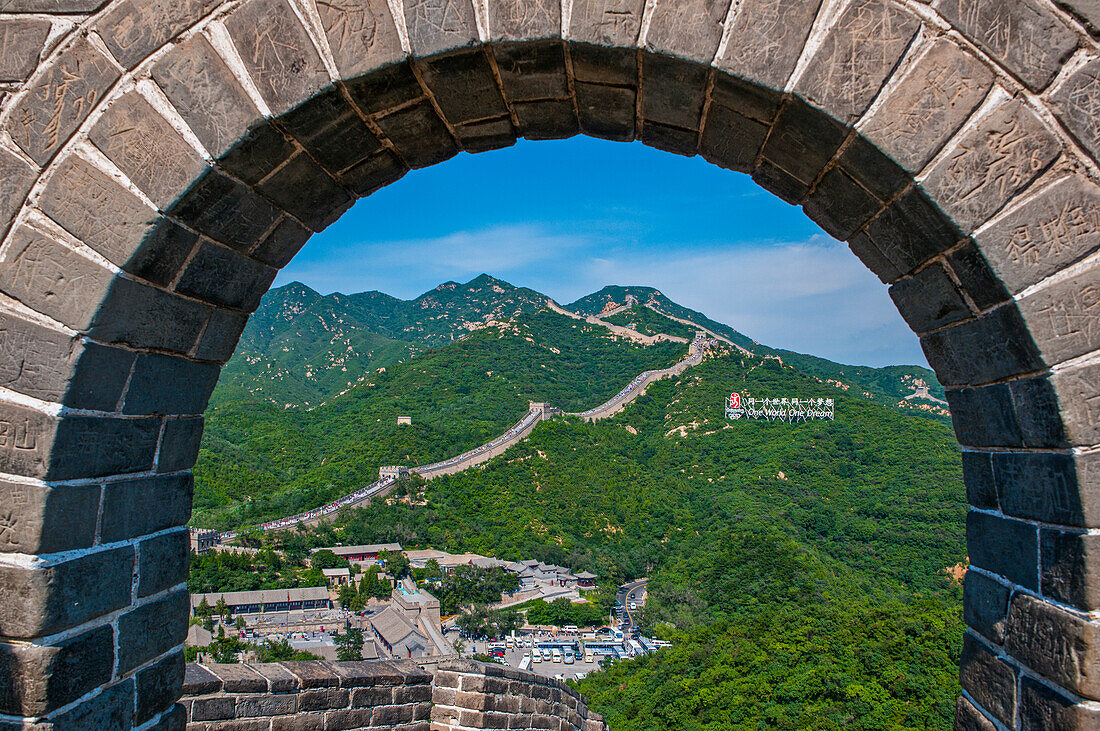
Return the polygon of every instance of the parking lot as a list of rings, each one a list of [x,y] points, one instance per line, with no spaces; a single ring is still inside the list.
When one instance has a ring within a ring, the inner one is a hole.
[[[527,670],[548,677],[554,677],[560,674],[565,679],[573,679],[579,674],[586,675],[599,669],[598,662],[587,663],[582,658],[569,665],[563,661],[555,662],[546,659],[541,662],[533,662]],[[505,653],[505,659],[508,665],[514,668],[518,668],[525,654],[531,651],[529,647],[521,648],[506,648]],[[474,643],[473,652],[480,654],[488,654],[488,643],[484,641]]]

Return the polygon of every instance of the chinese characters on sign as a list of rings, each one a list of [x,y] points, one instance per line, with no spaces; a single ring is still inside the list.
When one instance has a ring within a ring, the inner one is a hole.
[[[815,419],[834,419],[834,399],[819,398],[815,399],[784,398],[760,399],[752,397],[742,398],[740,394],[735,392],[725,401],[725,414],[728,419],[737,420],[742,418],[751,419],[765,419],[773,421],[784,421],[790,423]]]

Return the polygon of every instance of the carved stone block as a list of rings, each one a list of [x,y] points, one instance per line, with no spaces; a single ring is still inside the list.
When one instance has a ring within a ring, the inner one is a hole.
[[[205,161],[138,92],[130,92],[114,102],[97,122],[89,134],[91,141],[126,174],[131,181],[161,208],[165,208],[193,183],[206,165]]]
[[[895,4],[881,0],[856,0],[844,12],[832,27],[810,62],[810,66],[797,82],[796,87],[811,103],[827,111],[842,123],[852,123],[864,112],[904,53],[920,26],[920,21]]]
[[[724,54],[716,60],[716,67],[774,89],[783,89],[797,62],[821,4],[821,0],[760,0],[740,4],[732,20],[729,38]]]
[[[194,297],[221,307],[226,307],[247,312],[253,311],[273,280],[277,270],[228,249],[204,240],[184,271],[175,287],[176,291],[187,296]]]
[[[23,82],[36,67],[51,28],[50,20],[40,18],[10,18],[0,19],[0,82]]]
[[[922,183],[930,195],[963,231],[973,231],[1041,173],[1059,154],[1062,145],[1021,102],[1013,101],[1001,106],[964,133],[953,149],[930,171]]]
[[[910,173],[918,173],[965,122],[985,97],[992,85],[992,72],[973,56],[945,39],[937,39],[925,47],[867,119],[860,124],[861,132]]]
[[[55,480],[62,480],[97,477],[148,470],[152,468],[160,426],[159,419],[151,418],[125,419],[102,417],[69,416],[56,423],[52,443],[42,442],[49,448],[48,461],[34,476]],[[29,426],[41,435],[51,425],[45,419],[35,425],[33,418],[28,422],[24,413],[24,422],[14,429],[18,440],[19,429]]]
[[[415,169],[429,166],[453,157],[458,150],[446,126],[438,116],[430,103],[424,101],[379,118],[377,122],[385,134],[393,143],[398,154],[408,166]]]
[[[1100,265],[1094,265],[1079,273],[1055,283],[1019,300],[1018,305],[1032,335],[1039,347],[1047,364],[1052,365],[1100,349]]]
[[[568,31],[569,40],[606,46],[630,46],[636,44],[640,30],[645,0],[574,0]]]
[[[116,67],[86,39],[82,38],[54,59],[44,74],[40,76],[13,108],[9,128],[15,142],[33,159],[40,164],[47,162],[69,138],[101,99],[106,90],[118,79],[119,73]]]
[[[333,222],[354,203],[354,199],[328,173],[314,162],[308,155],[298,154],[257,186],[257,190],[281,208],[315,232],[321,231]]]
[[[226,245],[241,251],[247,251],[264,237],[280,219],[282,212],[262,198],[249,188],[215,170],[211,170],[170,209],[169,213],[188,226]]]
[[[95,29],[117,60],[127,69],[133,68],[173,37],[191,26],[220,4],[220,0],[122,0],[111,7],[95,24]]]
[[[932,264],[909,278],[899,280],[890,289],[890,296],[910,327],[918,334],[962,320],[973,315],[958,289],[941,264]]]
[[[0,238],[6,234],[14,217],[22,205],[37,177],[37,171],[15,154],[0,148]]]
[[[285,0],[249,0],[226,18],[225,24],[244,63],[264,100],[274,114],[278,115],[296,106],[315,94],[330,83],[329,76],[305,29]]]
[[[713,102],[708,111],[704,127],[700,140],[700,152],[703,157],[714,164],[724,168],[746,173],[751,172],[769,129],[765,125]]]
[[[505,96],[512,101],[554,98],[565,98],[569,96],[569,87],[567,78],[564,47],[560,42],[550,41],[542,43],[494,46],[493,51]]]
[[[646,55],[642,61],[641,113],[644,119],[665,125],[694,130],[700,129],[703,105],[705,101],[708,73],[706,69],[695,64],[666,56]]]
[[[1006,629],[1005,649],[1025,665],[1070,690],[1089,699],[1100,698],[1100,681],[1091,671],[1100,661],[1100,633],[1096,624],[1030,595],[1017,592],[1012,599]]]
[[[968,241],[963,246],[948,254],[946,258],[951,269],[955,274],[963,289],[973,301],[980,311],[1008,301],[1011,295],[989,265],[987,260],[973,241]]]
[[[1058,395],[1060,415],[1065,427],[1069,443],[1075,446],[1092,446],[1100,443],[1100,365],[1093,363],[1055,372],[1051,377]]]
[[[526,138],[534,140],[563,139],[579,134],[580,129],[576,113],[571,100],[544,100],[540,101],[520,102],[513,104],[519,125],[518,132]]]
[[[194,362],[165,355],[145,353],[138,355],[126,392],[121,412],[129,414],[199,415],[204,411],[210,394],[216,383],[221,368],[215,364]]]
[[[314,0],[320,18],[341,78],[350,79],[364,74],[374,69],[397,61],[405,56],[389,5],[385,0]]]
[[[6,643],[0,644],[0,677],[6,678],[3,687],[9,693],[0,693],[0,712],[17,716],[31,716],[42,715],[68,704],[110,680],[114,663],[114,638],[111,626],[103,626],[58,642],[41,645]]]
[[[1029,731],[1036,731],[1061,728],[1072,729],[1078,728],[1082,729],[1095,728],[1100,724],[1100,711],[1092,707],[1077,703],[1048,686],[1025,675],[1021,679],[1019,710],[1020,721],[1019,728]]]
[[[972,564],[1004,577],[1011,582],[1034,590],[1038,589],[1038,539],[1036,527],[1023,521],[1012,520],[985,513],[970,511],[967,516],[966,524],[967,550]]]
[[[1043,529],[1040,533],[1042,558],[1041,590],[1043,595],[1085,611],[1090,611],[1100,606],[1100,572],[1097,567],[1100,562],[1100,536],[1048,529]]]
[[[1015,718],[1017,669],[1002,660],[973,635],[967,633],[963,639],[963,646],[960,661],[960,682],[962,687],[991,714],[1003,723],[1011,725]]]
[[[1034,0],[936,0],[934,6],[957,28],[1004,65],[1035,92],[1046,87],[1079,44],[1076,35],[1047,8]]]
[[[486,53],[480,50],[425,60],[422,69],[423,78],[436,100],[444,116],[452,126],[476,120],[495,118],[509,114],[502,97]]]
[[[213,158],[217,158],[230,148],[261,115],[247,94],[205,37],[199,34],[169,50],[152,68],[152,76]]]
[[[612,140],[627,141],[633,140],[635,136],[635,107],[636,93],[633,89],[578,82],[574,83],[581,129],[591,136]]]
[[[645,43],[646,48],[658,52],[693,60],[710,66],[722,36],[724,23],[731,0],[655,0]]]
[[[404,5],[405,20],[412,52],[420,57],[475,44],[478,40],[478,32],[473,4],[472,0],[408,0]]]
[[[29,554],[58,552],[90,547],[95,538],[100,486],[47,486],[0,480],[0,546],[0,552],[16,552]]]
[[[992,463],[1001,507],[1004,514],[1026,519],[1061,525],[1091,527],[1100,525],[1100,501],[1087,494],[1082,494],[1077,483],[1077,459],[1073,455],[1053,453],[1000,452],[993,455]]]
[[[1100,157],[1100,60],[1094,60],[1080,68],[1062,84],[1051,98],[1050,104],[1060,118],[1095,159]]]
[[[553,38],[561,36],[561,0],[488,0],[488,16],[490,39],[496,41],[520,40],[527,41],[540,38]]]

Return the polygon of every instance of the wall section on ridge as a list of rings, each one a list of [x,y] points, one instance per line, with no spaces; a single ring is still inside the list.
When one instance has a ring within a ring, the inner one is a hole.
[[[34,721],[38,728],[175,728],[182,667],[191,477],[206,401],[248,318],[280,267],[360,196],[456,154],[578,134],[644,143],[746,173],[843,240],[886,285],[948,391],[972,509],[967,521],[966,634],[957,721],[961,728],[1080,726],[1097,723],[1100,697],[1100,573],[1096,531],[1100,523],[1100,46],[1088,30],[1095,16],[1088,3],[1033,0],[438,0],[7,0],[0,8],[0,492],[0,729]]]

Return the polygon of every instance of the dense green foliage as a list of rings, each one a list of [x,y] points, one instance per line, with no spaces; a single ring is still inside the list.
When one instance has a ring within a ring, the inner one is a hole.
[[[559,627],[570,625],[596,627],[607,624],[609,616],[608,610],[600,605],[592,602],[574,604],[567,598],[559,598],[548,602],[538,599],[516,606],[517,610],[524,611],[528,624],[537,625],[553,625]]]
[[[483,605],[499,602],[503,592],[513,592],[519,587],[519,577],[498,567],[483,569],[473,566],[458,566],[451,572],[427,581],[427,586],[431,593],[440,601],[441,613],[445,615],[456,614],[460,608],[472,605]]]
[[[695,329],[690,326],[673,320],[660,314],[649,307],[638,306],[602,319],[608,323],[630,327],[645,335],[655,335],[661,333],[690,340],[694,337]]]

